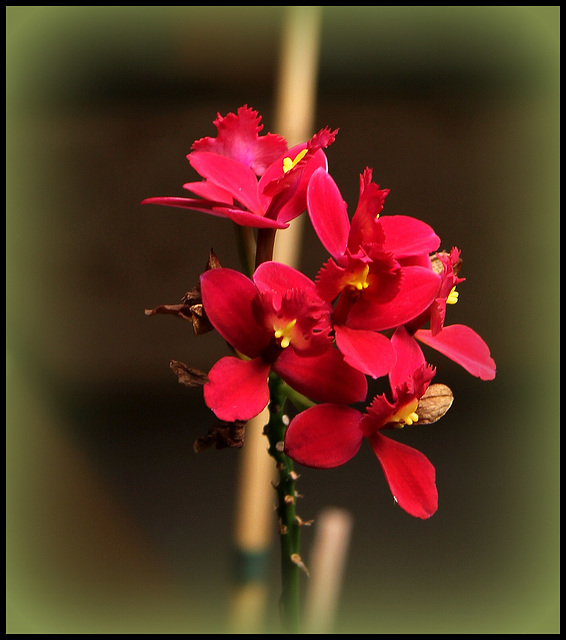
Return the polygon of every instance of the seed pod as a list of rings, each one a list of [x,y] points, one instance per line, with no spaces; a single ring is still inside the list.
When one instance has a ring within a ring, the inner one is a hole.
[[[448,410],[452,404],[453,400],[453,394],[449,387],[443,384],[437,383],[429,386],[424,394],[419,401],[417,409],[418,419],[418,424],[430,424],[435,422],[441,418]]]

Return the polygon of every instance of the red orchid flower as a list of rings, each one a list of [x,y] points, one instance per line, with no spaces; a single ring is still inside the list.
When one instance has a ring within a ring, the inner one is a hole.
[[[343,352],[347,362],[375,378],[386,374],[392,366],[392,351],[387,338],[378,332],[405,324],[429,308],[438,295],[441,279],[431,268],[428,254],[438,248],[440,240],[430,227],[417,219],[401,215],[379,217],[388,190],[381,190],[372,180],[372,172],[368,167],[360,177],[360,194],[357,208],[350,224],[346,205],[333,178],[325,170],[318,170],[313,173],[307,189],[307,208],[314,228],[323,245],[332,256],[319,272],[316,279],[317,291],[324,300],[336,303],[332,318],[338,348]],[[412,263],[424,256],[428,259],[428,266]]]
[[[383,435],[384,430],[398,428],[418,422],[417,406],[430,384],[435,372],[426,362],[418,345],[403,328],[398,328],[391,339],[397,353],[397,362],[389,374],[391,390],[391,400],[384,395],[377,395],[364,413],[345,405],[332,403],[320,404],[301,412],[291,422],[285,434],[285,453],[298,463],[310,467],[329,469],[346,463],[359,451],[364,439],[367,439],[381,466],[395,500],[410,515],[425,519],[433,515],[437,511],[438,501],[434,467],[424,455],[415,449]]]
[[[267,133],[260,137],[259,133],[264,127],[260,124],[261,118],[256,111],[244,105],[238,109],[237,114],[229,113],[224,117],[218,113],[217,118],[213,123],[217,130],[217,137],[204,137],[195,141],[191,147],[193,151],[211,152],[231,158],[252,169],[257,176],[261,176],[272,163],[287,150],[287,141],[279,134]]]
[[[429,308],[417,318],[407,324],[406,328],[416,339],[441,353],[461,366],[471,374],[483,380],[491,380],[495,378],[496,372],[495,362],[485,341],[472,329],[466,325],[458,324],[445,326],[446,304],[455,304],[458,300],[457,285],[466,279],[458,277],[461,264],[460,250],[455,247],[449,252],[438,252],[434,257],[442,281],[437,297]],[[430,321],[429,329],[422,328]]]
[[[203,306],[209,320],[222,337],[245,358],[228,356],[221,359],[210,370],[204,389],[204,398],[207,405],[219,419],[229,422],[249,419],[261,412],[269,400],[268,375],[271,369],[297,391],[316,401],[356,402],[364,400],[367,392],[367,381],[363,374],[346,364],[339,351],[332,347],[330,316],[331,307],[318,296],[314,283],[306,276],[293,268],[277,262],[264,262],[257,268],[251,280],[237,271],[225,268],[209,270],[202,274],[200,280]]]
[[[191,165],[204,180],[184,184],[184,188],[195,194],[198,198],[170,197],[156,197],[143,200],[141,204],[158,204],[199,211],[231,219],[239,225],[260,228],[287,228],[289,222],[306,210],[306,188],[311,175],[318,168],[327,170],[327,158],[322,150],[334,141],[337,130],[323,129],[306,142],[288,149],[284,137],[269,133],[261,136],[260,116],[249,107],[240,107],[237,114],[229,113],[226,117],[218,116],[214,123],[218,132],[217,138],[205,137],[194,142],[187,157]]]
[[[462,261],[460,257],[461,251],[454,246],[450,252],[437,252],[434,259],[438,260],[441,280],[441,285],[437,297],[429,309],[430,315],[430,329],[433,336],[440,332],[444,325],[447,304],[454,304],[458,301],[459,294],[456,290],[456,286],[466,280],[457,276],[460,269]]]

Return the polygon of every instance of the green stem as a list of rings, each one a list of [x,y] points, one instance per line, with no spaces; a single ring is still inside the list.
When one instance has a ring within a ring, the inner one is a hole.
[[[280,601],[283,631],[287,633],[299,634],[299,570],[303,567],[300,555],[300,519],[296,516],[295,504],[296,498],[295,483],[297,476],[293,469],[293,461],[285,455],[283,448],[286,425],[284,409],[288,388],[278,375],[272,372],[269,377],[270,400],[269,405],[269,421],[265,428],[269,443],[268,453],[274,458],[279,475],[279,481],[276,487],[278,499],[277,511],[279,519],[281,552],[282,589]],[[264,262],[272,260],[276,233],[276,229],[258,228],[255,268]]]
[[[235,228],[237,247],[243,269],[248,277],[251,277],[254,271],[255,263],[256,243],[253,230],[251,227],[244,227],[235,223]]]
[[[258,232],[257,249],[255,267],[257,267],[264,262],[272,260],[276,233],[277,229],[267,228],[259,228]]]
[[[286,421],[284,415],[284,407],[285,399],[282,389],[284,384],[278,376],[272,373],[269,378],[270,398],[269,408],[270,416],[265,432],[269,441],[269,454],[275,459],[279,475],[279,481],[276,487],[278,502],[277,510],[280,524],[281,556],[282,581],[281,608],[283,626],[286,633],[299,633],[299,575],[301,560],[299,553],[300,547],[300,522],[296,515],[295,503],[296,499],[295,483],[297,476],[293,469],[293,461],[284,454],[283,444],[286,427]]]
[[[284,383],[281,388],[281,392],[283,396],[287,398],[295,407],[298,411],[302,411],[312,407],[316,405],[316,403],[286,384]]]

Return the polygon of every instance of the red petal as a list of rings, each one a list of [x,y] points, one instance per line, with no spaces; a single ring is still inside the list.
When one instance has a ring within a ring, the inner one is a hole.
[[[379,218],[383,229],[385,233],[384,249],[391,252],[395,258],[399,258],[435,252],[440,247],[440,239],[429,225],[417,219],[408,216],[398,215],[393,216],[383,216]]]
[[[229,192],[235,200],[243,205],[252,212],[263,216],[264,212],[260,204],[258,196],[258,184],[256,176],[250,168],[231,158],[211,152],[194,152],[188,155],[188,159],[192,167],[203,177],[211,181]]]
[[[218,361],[212,368],[208,375],[208,381],[203,388],[205,402],[220,420],[228,422],[249,420],[261,412],[269,401],[269,389],[267,380],[271,366],[260,358],[249,360],[241,360],[235,357],[227,356]]]
[[[385,199],[389,192],[389,189],[379,189],[379,185],[372,182],[372,170],[368,168],[360,176],[360,191],[358,205],[352,219],[348,243],[348,247],[354,254],[363,243],[368,244],[376,243],[381,245],[385,239],[385,235],[382,228],[381,222],[378,218],[379,214],[382,210]]]
[[[370,438],[371,446],[381,465],[394,498],[399,505],[412,516],[427,519],[436,512],[438,505],[438,495],[435,480],[435,468],[421,452],[377,433]]]
[[[233,200],[232,196],[229,192],[212,182],[203,179],[202,181],[190,182],[183,184],[183,188],[195,194],[201,198],[212,201],[224,203],[231,205],[233,204]]]
[[[154,204],[175,207],[208,213],[220,217],[228,217],[220,210],[215,210],[215,207],[221,207],[225,206],[225,203],[198,199],[193,199],[181,197],[153,197],[142,200],[141,204]]]
[[[234,222],[242,226],[257,228],[270,228],[279,229],[286,228],[290,225],[286,223],[271,219],[242,209],[229,207],[216,207],[211,213],[229,218]]]
[[[337,258],[343,255],[346,249],[350,227],[346,204],[343,200],[338,188],[331,176],[324,170],[319,168],[313,174],[310,180],[307,191],[307,203],[309,215],[315,231],[322,244],[333,257]]]
[[[276,219],[282,222],[288,222],[304,212],[307,208],[307,202],[306,197],[308,185],[312,174],[319,168],[327,172],[328,162],[325,153],[321,150],[317,150],[307,164],[302,172],[302,175],[295,191],[291,197],[282,205],[278,201],[277,208]]]
[[[252,169],[258,176],[262,175],[266,168],[286,150],[287,144],[285,139],[278,135],[269,133],[259,137],[259,133],[264,126],[260,124],[261,118],[256,111],[244,105],[238,109],[238,114],[229,113],[223,118],[219,113],[214,123],[218,133],[216,138],[206,137],[194,142],[192,146],[193,151],[202,151],[211,152],[229,157]]]
[[[424,267],[428,269],[432,269],[431,257],[427,254],[421,254],[402,258],[398,258],[398,261],[401,266],[420,266]]]
[[[321,404],[303,411],[294,418],[287,429],[285,437],[285,453],[298,463],[309,467],[329,469],[339,466],[350,460],[359,450],[363,440],[363,435],[359,427],[361,416],[360,412],[348,406],[333,404]]]
[[[412,378],[415,372],[427,363],[422,351],[417,341],[402,327],[396,330],[391,339],[391,342],[397,355],[397,360],[389,375],[391,387],[397,389],[410,378]]]
[[[322,149],[327,147],[334,142],[339,129],[331,131],[329,127],[325,127],[312,136],[312,137],[307,143],[307,147],[311,150],[317,150]]]
[[[287,158],[294,160],[301,151],[307,147],[306,143],[301,143],[287,150],[269,166],[259,181],[259,192],[268,202],[283,190],[296,185],[300,180],[307,160],[303,157],[290,171],[284,171],[284,160]]]
[[[201,288],[204,310],[211,323],[224,339],[241,353],[253,358],[259,356],[271,341],[271,334],[258,324],[254,316],[252,308],[252,300],[258,295],[258,291],[253,282],[244,275],[234,270],[223,268],[207,270],[200,277]]]
[[[304,357],[296,355],[291,348],[286,348],[274,364],[273,369],[293,388],[314,401],[321,402],[332,402],[350,404],[365,401],[367,393],[367,380],[363,374],[346,363],[338,349],[330,348],[322,356]]]
[[[260,180],[260,193],[269,198],[274,198],[285,189],[290,189],[292,193],[297,186],[297,182],[308,176],[304,176],[306,167],[310,166],[310,175],[316,168],[321,167],[327,170],[327,159],[322,149],[328,146],[334,141],[337,130],[331,132],[329,128],[324,128],[305,143],[298,144],[288,150],[270,166]],[[283,171],[283,165],[285,158],[296,159],[298,154],[306,148],[306,153],[289,171]],[[311,166],[311,160],[316,157],[317,159],[315,166]]]
[[[367,413],[363,417],[360,427],[367,438],[372,437],[378,431],[390,422],[391,418],[395,413],[398,405],[396,401],[390,402],[384,393],[374,397],[370,405],[366,408]]]
[[[276,291],[283,294],[290,289],[295,289],[302,290],[306,289],[315,293],[316,291],[314,282],[301,272],[285,264],[273,261],[269,261],[261,264],[256,270],[253,275],[253,280],[257,287],[261,291]]]
[[[207,213],[218,217],[229,218],[239,225],[257,228],[285,228],[289,226],[288,224],[267,218],[263,216],[235,207],[229,206],[224,202],[204,200],[205,199],[192,199],[180,197],[155,197],[143,200],[140,204],[155,204],[180,208]]]
[[[375,379],[389,373],[396,361],[395,351],[389,339],[380,333],[370,331],[350,329],[344,326],[335,326],[336,343],[346,362],[363,373],[371,376]]]
[[[321,268],[316,276],[316,283],[317,291],[321,298],[331,303],[342,291],[343,287],[343,279],[346,272],[346,268],[338,265],[331,257]]]
[[[432,304],[436,297],[441,282],[439,276],[429,269],[417,266],[402,267],[402,274],[399,291],[391,301],[383,303],[377,302],[369,295],[365,291],[351,308],[346,323],[350,328],[381,331],[405,324],[420,314]]]
[[[429,330],[422,329],[415,332],[415,338],[436,350],[460,365],[471,374],[483,380],[491,380],[495,378],[496,372],[496,365],[484,340],[473,330],[468,326],[456,324],[445,327],[433,337]]]

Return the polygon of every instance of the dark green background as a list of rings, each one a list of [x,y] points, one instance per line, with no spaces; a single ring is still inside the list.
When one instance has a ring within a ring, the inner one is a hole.
[[[7,633],[223,633],[230,588],[231,531],[238,450],[192,453],[192,441],[207,430],[212,420],[200,397],[177,384],[167,365],[174,358],[206,370],[226,349],[214,334],[195,339],[186,324],[171,318],[145,318],[144,308],[177,301],[197,280],[211,244],[226,266],[237,266],[232,229],[226,221],[180,210],[138,206],[148,196],[182,195],[182,183],[195,178],[185,158],[194,139],[213,134],[212,119],[247,103],[262,113],[266,131],[274,129],[276,71],[284,7],[7,7]],[[499,369],[494,382],[480,382],[434,352],[426,352],[438,369],[437,381],[451,385],[456,402],[440,423],[402,433],[404,441],[422,450],[437,468],[440,511],[428,522],[417,521],[395,508],[375,458],[366,446],[348,465],[329,472],[302,469],[300,515],[311,519],[326,505],[346,506],[354,517],[353,537],[335,632],[339,633],[559,633],[559,7],[324,7],[315,128],[341,128],[328,154],[330,168],[352,212],[357,201],[359,173],[371,165],[377,182],[391,190],[385,212],[419,216],[434,227],[446,248],[460,246],[464,260],[459,304],[449,310],[449,321],[469,324],[487,340]],[[326,255],[307,225],[300,266],[312,277]],[[269,577],[274,617],[279,577],[275,547]],[[305,561],[314,532],[305,529],[303,544]]]

